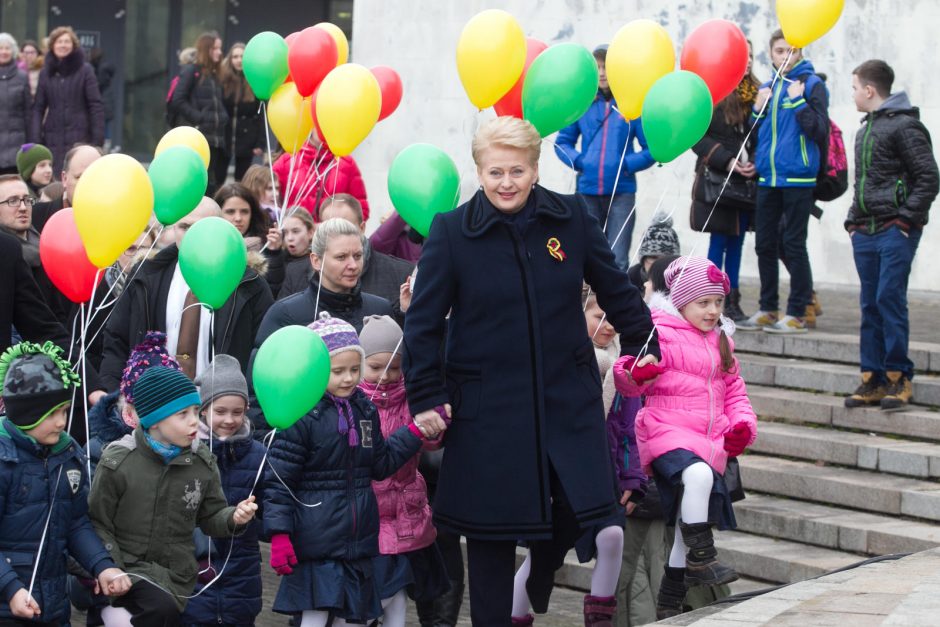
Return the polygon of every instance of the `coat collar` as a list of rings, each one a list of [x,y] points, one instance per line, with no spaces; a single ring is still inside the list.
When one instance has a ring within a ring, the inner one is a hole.
[[[467,203],[463,219],[462,229],[465,236],[472,238],[480,237],[494,225],[503,221],[501,213],[489,202],[481,188]],[[547,218],[557,220],[569,220],[572,216],[572,210],[559,195],[535,184],[532,192],[535,204],[535,215],[540,218]]]

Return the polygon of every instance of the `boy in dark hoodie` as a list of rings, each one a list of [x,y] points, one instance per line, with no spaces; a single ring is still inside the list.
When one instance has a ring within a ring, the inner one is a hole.
[[[853,97],[859,111],[865,113],[864,126],[856,135],[856,182],[854,199],[844,224],[850,235],[861,286],[860,364],[862,373],[862,385],[844,402],[847,408],[879,404],[883,410],[902,410],[912,399],[913,364],[908,356],[909,324],[907,302],[908,277],[923,229],[928,220],[928,211],[940,188],[940,179],[929,132],[920,121],[918,108],[912,107],[906,92],[891,93],[895,72],[882,60],[868,60],[853,71]]]

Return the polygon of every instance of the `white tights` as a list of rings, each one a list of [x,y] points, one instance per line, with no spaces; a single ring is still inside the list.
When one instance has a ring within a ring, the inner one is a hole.
[[[127,609],[108,606],[101,609],[101,617],[105,627],[132,627],[131,621],[132,615]]]
[[[707,522],[709,501],[713,483],[713,473],[711,467],[703,462],[698,462],[689,466],[682,472],[683,494],[680,505],[680,516],[676,523],[674,543],[669,557],[668,566],[675,568],[684,568],[686,564],[686,556],[688,548],[683,541],[679,525],[680,521],[687,524],[694,524]]]
[[[406,594],[404,590],[400,591],[388,599],[382,599],[382,605],[384,612],[383,627],[404,627],[405,623],[407,607]],[[307,610],[303,612],[300,627],[324,627],[328,624],[330,615],[328,611]],[[333,618],[332,627],[345,627],[350,624],[340,618]]]
[[[622,564],[623,540],[623,528],[612,526],[601,530],[598,534],[595,541],[597,550],[596,562],[592,573],[591,590],[591,595],[597,597],[609,597],[615,595],[619,576]],[[526,589],[526,583],[531,571],[531,556],[527,555],[526,559],[515,575],[514,582],[512,617],[525,617],[529,612],[531,607]]]

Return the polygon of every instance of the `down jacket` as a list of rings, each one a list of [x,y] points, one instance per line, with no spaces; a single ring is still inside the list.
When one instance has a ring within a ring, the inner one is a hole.
[[[266,474],[264,504],[264,527],[266,535],[289,534],[299,561],[320,560],[354,560],[378,556],[379,512],[371,481],[388,478],[419,452],[422,441],[406,427],[399,429],[386,440],[382,433],[378,411],[361,390],[357,390],[348,398],[353,410],[354,428],[359,438],[359,445],[349,446],[346,435],[338,433],[339,410],[331,399],[325,398],[295,424],[278,434],[269,452],[269,468]],[[309,505],[320,503],[315,507],[303,507],[293,499]]]
[[[215,77],[204,74],[202,69],[193,64],[185,66],[181,69],[178,82],[173,92],[170,102],[170,107],[177,115],[177,125],[187,124],[196,127],[206,138],[211,148],[225,148],[227,141],[226,130],[229,124],[229,114],[224,102],[221,86]]]
[[[11,168],[16,167],[16,155],[22,144],[26,143],[29,134],[32,115],[32,100],[26,74],[19,70],[15,63],[11,61],[10,65],[0,66],[0,168]]]
[[[657,329],[665,372],[651,383],[637,385],[625,372],[623,359],[614,365],[614,376],[618,391],[628,397],[645,396],[645,404],[636,417],[635,430],[641,465],[651,475],[651,461],[670,451],[678,449],[689,450],[704,460],[719,474],[723,475],[728,457],[724,447],[724,434],[740,422],[749,426],[751,432],[750,445],[757,436],[757,423],[736,358],[731,372],[723,372],[720,367],[719,332],[715,330],[704,334],[685,320],[668,300],[661,298],[651,301],[652,318]]]
[[[882,231],[899,221],[906,223],[906,227],[922,228],[928,221],[928,212],[939,191],[940,179],[929,132],[920,120],[919,109],[912,106],[906,93],[900,92],[889,97],[878,110],[870,113],[863,120],[864,127],[857,132],[855,147],[856,173],[855,196],[845,223],[849,231],[859,230],[871,234]]]
[[[284,199],[288,185],[291,191],[287,206],[303,206],[318,220],[318,208],[324,199],[337,193],[349,193],[361,203],[364,221],[369,219],[369,209],[365,185],[358,167],[352,157],[347,156],[338,158],[333,156],[324,144],[318,148],[307,142],[301,149],[297,159],[287,152],[275,161],[273,169],[279,180],[279,199]],[[318,173],[314,176],[310,169],[316,164]],[[291,169],[291,159],[295,162]]]
[[[32,593],[42,610],[41,621],[67,624],[70,613],[66,584],[66,552],[74,557],[82,567],[96,576],[115,565],[88,519],[88,481],[85,458],[80,448],[67,434],[63,433],[58,444],[51,447],[40,446],[4,419],[0,425],[0,496],[3,510],[0,525],[0,620],[10,621],[12,615],[7,601],[20,589],[29,587],[37,550],[41,540],[51,501],[54,507],[36,580]]]

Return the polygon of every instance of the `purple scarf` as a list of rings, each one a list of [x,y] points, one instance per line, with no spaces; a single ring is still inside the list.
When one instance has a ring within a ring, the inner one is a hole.
[[[359,437],[355,427],[355,423],[353,417],[353,410],[348,398],[340,398],[328,392],[324,394],[336,405],[338,412],[338,433],[342,435],[347,435],[348,447],[355,447],[359,445]]]

